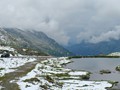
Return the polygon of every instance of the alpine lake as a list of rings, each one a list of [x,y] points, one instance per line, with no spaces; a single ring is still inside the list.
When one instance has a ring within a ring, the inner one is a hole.
[[[110,89],[111,90],[120,90],[120,72],[118,71],[116,71],[116,67],[120,65],[120,58],[73,58],[71,59],[73,62],[66,65],[65,68],[69,68],[75,70],[83,70],[91,72],[91,74],[89,80],[93,80],[100,81],[104,80],[111,81],[115,81],[119,82]],[[106,72],[104,72],[105,71],[106,69]],[[103,73],[102,72],[103,70]]]

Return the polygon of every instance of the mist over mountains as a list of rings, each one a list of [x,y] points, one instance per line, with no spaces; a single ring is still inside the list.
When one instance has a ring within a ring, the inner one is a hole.
[[[11,46],[16,49],[18,50],[18,52],[25,54],[36,54],[31,52],[35,51],[37,55],[44,55],[61,56],[79,55],[93,55],[108,54],[114,52],[119,52],[120,50],[120,39],[118,38],[110,38],[107,40],[106,38],[106,41],[101,41],[102,38],[96,38],[95,39],[96,41],[93,41],[96,43],[83,41],[81,43],[77,44],[70,42],[72,43],[67,45],[69,46],[64,46],[64,47],[60,45],[54,40],[50,38],[44,33],[40,31],[32,30],[24,30],[16,28],[0,28],[0,44],[2,45]],[[21,50],[24,49],[28,49],[28,51],[26,53]],[[98,43],[97,40],[97,39],[99,39],[100,43],[99,41]],[[115,36],[118,37],[119,37],[119,35]],[[106,35],[105,33],[106,37],[109,37]]]
[[[83,56],[90,55],[101,55],[106,54],[104,55],[114,52],[120,52],[120,39],[116,40],[114,39],[112,39],[108,41],[105,41],[97,43],[83,42],[79,44],[76,44],[65,47],[70,51],[77,55],[85,55]]]

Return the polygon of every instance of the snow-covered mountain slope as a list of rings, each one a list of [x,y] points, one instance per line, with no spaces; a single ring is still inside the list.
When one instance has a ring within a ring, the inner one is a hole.
[[[108,56],[120,56],[120,52],[116,52],[108,54]]]
[[[67,56],[71,54],[70,52],[61,46],[55,41],[47,36],[47,35],[42,32],[33,30],[23,30],[16,28],[0,28],[0,43],[1,45],[5,45],[10,46],[14,48],[20,53],[34,55],[34,54],[37,55],[46,55],[61,56]],[[25,49],[26,49],[26,52],[22,50]]]
[[[14,43],[13,42],[14,37],[13,39],[3,28],[0,28],[0,43],[3,44],[3,43],[6,44],[10,44],[10,42]]]

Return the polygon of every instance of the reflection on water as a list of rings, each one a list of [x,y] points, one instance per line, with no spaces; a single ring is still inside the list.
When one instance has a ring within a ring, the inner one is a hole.
[[[76,70],[84,70],[92,72],[94,74],[91,74],[90,80],[108,80],[119,81],[120,83],[120,72],[118,72],[115,70],[116,66],[120,65],[120,58],[81,58],[79,59],[72,59],[74,62],[67,65],[66,67],[69,68]],[[105,70],[107,69],[111,71],[113,73],[109,74],[102,74],[104,75],[99,74],[99,71],[102,70],[105,69]],[[115,87],[120,89],[120,85],[119,83],[118,86]]]

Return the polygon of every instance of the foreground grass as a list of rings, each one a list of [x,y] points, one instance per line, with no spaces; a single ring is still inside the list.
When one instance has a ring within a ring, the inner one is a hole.
[[[26,63],[26,64],[18,68],[17,69],[16,71],[9,73],[5,74],[2,78],[1,76],[0,79],[1,83],[2,81],[1,86],[4,87],[0,90],[20,90],[19,86],[17,86],[19,85],[13,82],[10,82],[10,81],[19,79],[19,77],[25,76],[25,75],[33,69],[34,69],[36,64],[37,64],[37,62],[35,63],[29,62],[31,63]]]

